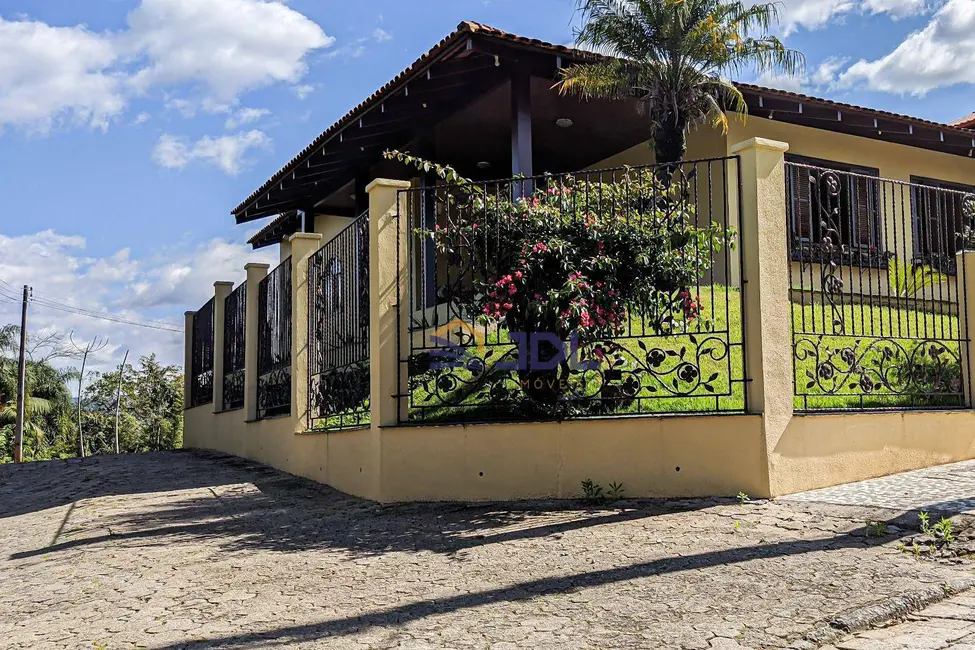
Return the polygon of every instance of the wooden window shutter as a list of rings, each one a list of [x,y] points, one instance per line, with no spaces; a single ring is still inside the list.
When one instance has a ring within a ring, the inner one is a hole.
[[[813,239],[813,234],[816,230],[813,224],[814,218],[814,212],[811,200],[811,189],[810,174],[812,170],[801,167],[792,167],[791,172],[791,181],[789,185],[789,200],[791,204],[791,208],[793,223],[793,236],[800,239]]]
[[[876,230],[877,212],[874,198],[876,194],[875,182],[871,179],[857,176],[852,176],[851,180],[852,208],[851,245],[864,247],[876,245],[877,235]]]
[[[922,193],[922,202],[925,218],[924,230],[926,230],[923,244],[926,254],[930,256],[941,254],[944,248],[943,240],[945,228],[942,222],[946,217],[945,213],[944,198],[940,192],[932,189],[924,189]]]

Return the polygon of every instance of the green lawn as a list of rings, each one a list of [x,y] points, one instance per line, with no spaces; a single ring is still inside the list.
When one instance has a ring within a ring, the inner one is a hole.
[[[507,419],[678,413],[744,410],[744,382],[741,340],[740,295],[738,290],[715,286],[702,288],[700,295],[704,314],[708,315],[709,331],[702,322],[692,324],[690,332],[667,336],[653,335],[638,317],[631,320],[626,338],[613,339],[618,348],[610,352],[618,361],[614,367],[621,375],[606,382],[598,372],[573,373],[568,382],[573,398],[564,399],[557,408],[541,404],[529,398],[521,388],[517,372],[497,369],[498,362],[516,360],[515,346],[508,341],[506,332],[488,332],[485,341],[488,350],[481,354],[476,347],[466,347],[468,367],[484,368],[483,373],[461,368],[423,373],[413,382],[409,409],[411,420],[434,421],[458,420],[469,421]],[[633,389],[638,379],[640,390]],[[621,390],[628,382],[631,388]]]
[[[520,385],[517,371],[499,369],[498,362],[516,360],[517,351],[504,332],[484,332],[484,347],[466,346],[465,367],[436,371],[425,368],[435,358],[419,352],[420,361],[410,369],[409,418],[415,422],[478,421],[744,411],[745,404],[740,292],[732,287],[702,287],[700,297],[706,319],[691,324],[694,331],[665,336],[650,334],[640,319],[631,319],[628,337],[615,339],[614,369],[620,373],[606,381],[594,371],[573,373],[557,407],[529,397]],[[793,358],[795,386],[782,386],[781,390],[795,390],[794,407],[804,410],[828,410],[850,408],[943,407],[960,406],[960,371],[956,317],[943,309],[911,309],[901,305],[847,305],[837,314],[843,325],[833,334],[833,309],[809,302],[808,294],[805,305],[794,302],[792,306],[796,334]],[[368,427],[369,409],[362,404],[352,413],[319,421],[315,429],[332,429],[358,424]]]
[[[863,304],[842,306],[835,314],[831,307],[818,304],[792,304],[796,334],[795,374],[796,380],[796,408],[811,409],[960,406],[962,401],[957,318],[941,306],[917,309],[907,308],[903,300],[886,306]],[[842,327],[834,328],[834,321],[842,320]],[[827,337],[819,332],[832,332]]]
[[[623,378],[638,370],[642,384],[635,400],[613,399],[612,394],[598,392],[603,382],[594,376],[576,376],[569,383],[573,393],[584,397],[553,411],[551,406],[540,406],[521,391],[515,372],[495,370],[498,359],[512,359],[514,345],[508,344],[505,331],[487,337],[488,354],[467,349],[485,372],[455,369],[439,374],[430,371],[413,383],[409,408],[411,421],[462,421],[604,415],[663,414],[744,410],[744,396],[740,294],[737,289],[717,286],[700,291],[704,314],[708,315],[713,329],[668,336],[646,336],[639,319],[631,321],[631,337],[614,340],[621,348]],[[800,332],[833,332],[832,310],[816,305],[793,303],[793,318],[797,328],[795,364],[795,407],[806,410],[896,407],[959,406],[959,375],[957,333],[957,319],[953,315],[917,309],[863,305],[847,306],[838,314],[843,320],[842,332],[856,336],[807,335]],[[701,380],[716,376],[710,383],[698,380],[673,382],[679,370],[690,366],[698,370]],[[835,381],[824,381],[817,370],[829,358]],[[925,363],[911,372],[907,359],[924,357]],[[666,356],[656,367],[647,357],[660,351]],[[808,372],[817,380],[810,387]],[[941,352],[931,357],[932,348]]]

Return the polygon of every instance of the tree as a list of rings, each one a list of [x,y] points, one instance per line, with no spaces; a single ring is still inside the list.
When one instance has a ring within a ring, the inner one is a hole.
[[[708,121],[725,131],[728,123],[726,113],[748,114],[743,95],[724,75],[739,75],[742,71],[798,73],[804,68],[803,54],[785,47],[777,38],[767,33],[779,19],[777,3],[747,5],[741,1],[703,0],[577,0],[583,26],[576,33],[576,43],[611,55],[592,62],[565,68],[557,85],[561,92],[587,98],[636,99],[649,121],[649,134],[657,163],[662,165],[659,177],[666,183],[686,153],[686,138],[688,131]]]
[[[123,369],[121,399],[119,406],[119,447],[124,454],[178,448],[182,441],[182,412],[183,408],[182,375],[178,367],[161,365],[154,355],[141,358],[137,369],[127,364]],[[90,453],[114,453],[114,431],[119,379],[119,370],[101,374],[87,385],[85,393],[84,429],[86,433],[86,447]]]
[[[62,432],[63,417],[71,408],[71,398],[65,382],[68,374],[56,368],[42,355],[40,360],[27,359],[26,368],[25,430],[24,453],[26,458],[39,459],[49,457],[57,449],[59,436]],[[9,326],[0,330],[0,458],[10,457],[12,453],[13,436],[17,410],[17,360],[3,344],[6,336],[19,337],[18,328]]]

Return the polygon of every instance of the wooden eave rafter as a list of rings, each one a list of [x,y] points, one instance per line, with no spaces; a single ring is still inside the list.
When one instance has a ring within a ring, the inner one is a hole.
[[[319,202],[377,161],[383,149],[404,145],[421,122],[426,126],[461,106],[464,93],[470,93],[470,78],[490,78],[493,69],[512,61],[535,76],[553,78],[559,68],[575,63],[607,58],[597,54],[510,34],[492,27],[466,22],[391,81],[334,124],[233,211],[238,224]],[[968,129],[774,89],[738,83],[754,116],[971,157],[975,148],[975,134]]]

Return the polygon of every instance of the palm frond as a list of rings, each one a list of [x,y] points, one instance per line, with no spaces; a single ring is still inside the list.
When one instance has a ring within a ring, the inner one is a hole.
[[[621,99],[629,96],[633,87],[634,78],[623,62],[615,59],[597,63],[574,65],[560,71],[561,79],[553,86],[563,94],[571,94],[579,96],[586,100],[598,97],[614,99]]]

